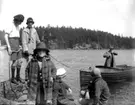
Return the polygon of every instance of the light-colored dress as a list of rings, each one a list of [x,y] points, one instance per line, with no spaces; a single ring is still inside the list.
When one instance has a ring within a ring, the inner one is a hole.
[[[36,48],[36,44],[40,42],[39,37],[35,28],[30,28],[32,29],[26,28],[24,30],[23,28],[22,35],[22,41],[23,51],[27,51],[30,53],[28,54],[33,54],[34,49]]]

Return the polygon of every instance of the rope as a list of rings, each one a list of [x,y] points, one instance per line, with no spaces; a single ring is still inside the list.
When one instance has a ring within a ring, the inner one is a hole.
[[[60,61],[59,61],[51,55],[50,55],[53,59],[64,66],[68,68],[72,68],[71,67],[65,64]]]

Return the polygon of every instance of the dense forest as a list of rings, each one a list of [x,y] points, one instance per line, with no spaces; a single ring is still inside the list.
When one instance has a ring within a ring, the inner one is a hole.
[[[117,49],[130,49],[135,48],[135,38],[129,37],[123,37],[119,35],[114,35],[110,33],[97,30],[93,30],[81,28],[64,27],[50,27],[52,26],[43,27],[39,26],[41,27],[35,27],[39,35],[40,40],[44,41],[50,49],[106,49],[112,46]],[[5,44],[4,35],[4,31],[0,31],[0,39],[3,46]]]

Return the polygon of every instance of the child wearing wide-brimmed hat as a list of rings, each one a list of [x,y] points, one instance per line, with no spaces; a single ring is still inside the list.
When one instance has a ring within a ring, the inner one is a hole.
[[[34,53],[33,57],[30,62],[29,62],[25,72],[26,74],[25,81],[26,79],[29,90],[28,88],[28,98],[31,102],[33,99],[36,103],[36,105],[54,105],[53,102],[53,98],[52,94],[53,90],[53,84],[56,78],[56,69],[54,65],[49,56],[49,52],[50,52],[48,48],[46,47],[45,43],[41,42],[39,43],[38,43],[35,50],[34,49]]]

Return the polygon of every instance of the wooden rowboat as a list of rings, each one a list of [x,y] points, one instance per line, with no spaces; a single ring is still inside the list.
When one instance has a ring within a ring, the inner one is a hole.
[[[117,65],[116,68],[108,67],[106,67],[99,65],[97,66],[96,67],[100,69],[103,79],[108,83],[115,83],[124,82],[130,80],[132,80],[135,76],[135,67],[131,66],[123,65]],[[88,85],[92,79],[91,72],[88,70],[80,70],[80,87],[84,87],[88,86]]]

